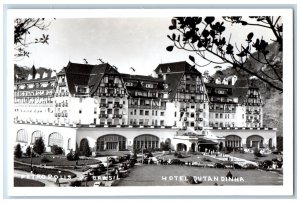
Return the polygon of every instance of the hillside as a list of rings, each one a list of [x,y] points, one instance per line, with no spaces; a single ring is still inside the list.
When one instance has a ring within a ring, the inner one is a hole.
[[[264,117],[263,122],[265,126],[269,127],[273,127],[278,129],[277,136],[283,135],[283,107],[282,109],[283,101],[283,94],[266,84],[256,79],[252,79],[251,82],[257,86],[260,90],[264,103]],[[228,69],[218,71],[213,77],[219,76],[222,77],[226,77],[232,75],[237,75],[239,79],[248,79],[250,84],[250,75],[242,71],[237,72],[231,68],[226,68]],[[282,58],[282,52],[278,52],[278,46],[274,43],[268,46],[270,58],[275,59],[273,60],[280,61]],[[249,59],[246,63],[247,66],[252,68],[258,70],[264,66],[253,59]],[[271,75],[271,71],[267,69],[264,70]],[[280,74],[282,74],[282,63],[280,67]],[[257,52],[253,54],[257,57]]]

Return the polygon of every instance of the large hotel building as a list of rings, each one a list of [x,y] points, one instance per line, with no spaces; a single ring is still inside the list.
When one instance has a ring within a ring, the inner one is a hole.
[[[109,151],[121,151],[150,148],[159,149],[162,142],[169,144],[172,149],[180,151],[203,151],[209,149],[221,149],[225,147],[251,149],[256,147],[263,148],[276,148],[276,129],[270,128],[263,125],[263,102],[258,88],[252,85],[244,85],[245,81],[233,76],[221,79],[217,78],[213,82],[185,61],[161,64],[156,67],[151,76],[123,74],[118,72],[116,68],[106,63],[95,65],[70,63],[58,73],[50,70],[32,68],[27,76],[16,75],[14,86],[14,111],[15,135],[16,143],[20,143],[24,151],[28,145],[33,144],[37,138],[43,137],[48,152],[55,145],[62,147],[66,153],[70,150],[76,150],[80,151],[88,144],[94,155]]]

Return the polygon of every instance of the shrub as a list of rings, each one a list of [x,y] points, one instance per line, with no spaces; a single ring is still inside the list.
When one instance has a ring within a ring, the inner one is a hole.
[[[37,139],[34,144],[33,148],[34,152],[40,155],[41,154],[45,152],[45,145],[43,140],[42,137],[41,137]]]
[[[26,154],[25,152],[26,156],[31,156],[31,147],[29,145],[26,149]]]
[[[22,152],[20,144],[17,144],[15,148],[14,154],[16,158],[21,158],[22,156]]]
[[[255,148],[254,152],[253,153],[255,157],[263,157],[263,156],[260,152],[258,148]]]
[[[74,154],[71,152],[68,153],[66,157],[68,161],[69,160],[70,161],[79,160],[79,156],[76,150],[74,153]]]
[[[62,147],[60,147],[56,145],[52,146],[51,150],[53,154],[58,155],[63,154],[63,150]]]
[[[42,163],[46,163],[51,162],[50,158],[46,157],[48,156],[43,156],[43,158],[41,160]]]

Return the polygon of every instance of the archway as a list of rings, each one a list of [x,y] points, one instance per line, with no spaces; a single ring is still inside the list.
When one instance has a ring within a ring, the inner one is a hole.
[[[121,151],[126,150],[126,137],[120,135],[114,134],[107,134],[109,135],[105,135],[98,138],[96,142],[96,150],[99,151]]]
[[[133,149],[158,149],[159,147],[159,138],[156,136],[150,134],[146,134],[144,135],[140,135],[134,138],[133,145]]]
[[[262,136],[256,135],[252,135],[248,137],[247,136],[246,143],[247,148],[259,148],[263,147],[263,143],[264,139]]]
[[[85,138],[80,141],[79,151],[84,151],[88,146],[89,148],[89,143],[87,139]]]
[[[235,149],[235,148],[239,148],[242,147],[242,138],[240,136],[234,135],[229,135],[225,137],[225,147]]]
[[[28,141],[28,134],[26,130],[22,129],[17,131],[16,142],[22,142],[27,143]]]
[[[59,147],[63,147],[63,137],[60,133],[54,132],[53,134],[52,132],[49,136],[48,144],[49,146],[53,146],[55,145]]]
[[[36,130],[38,131],[35,131],[32,133],[31,144],[34,144],[36,140],[40,138],[41,136],[44,141],[45,139],[44,140],[44,135],[40,130]]]
[[[187,151],[187,147],[186,144],[180,143],[178,143],[176,149],[176,151]]]

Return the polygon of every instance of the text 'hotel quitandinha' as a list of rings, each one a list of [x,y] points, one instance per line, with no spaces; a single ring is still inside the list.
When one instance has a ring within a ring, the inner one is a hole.
[[[225,147],[250,149],[259,148],[276,148],[276,129],[268,128],[263,125],[263,102],[258,88],[252,84],[242,85],[245,81],[234,75],[223,79],[218,78],[211,83],[208,75],[202,75],[196,68],[185,62],[159,64],[153,72],[152,76],[134,75],[119,73],[117,69],[106,63],[96,65],[80,64],[70,62],[58,74],[51,70],[37,69],[33,66],[28,75],[16,75],[14,87],[14,119],[15,125],[14,132],[16,143],[20,143],[24,152],[28,145],[33,145],[36,139],[42,137],[46,146],[46,151],[51,151],[51,147],[55,145],[63,148],[66,154],[71,150],[83,151],[87,143],[95,156],[108,151],[119,151],[149,149],[158,150],[162,142],[170,145],[171,149],[179,151],[190,151],[221,150]]]

